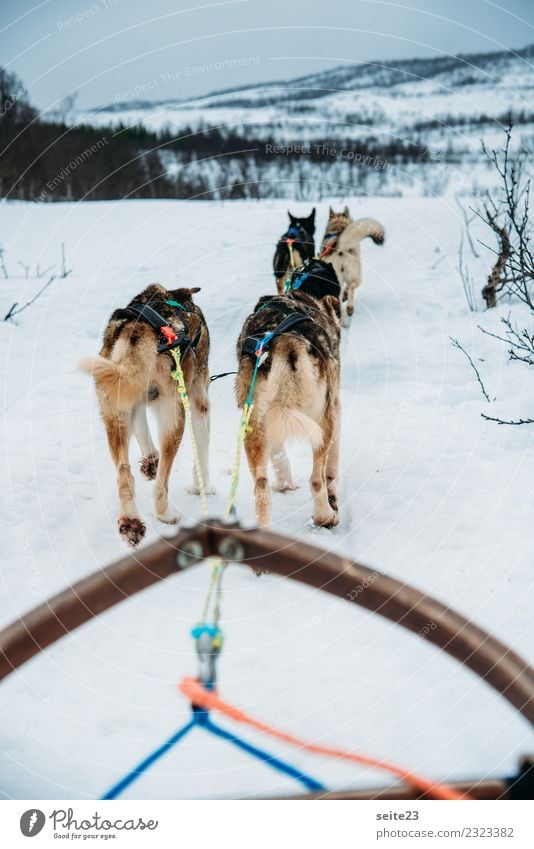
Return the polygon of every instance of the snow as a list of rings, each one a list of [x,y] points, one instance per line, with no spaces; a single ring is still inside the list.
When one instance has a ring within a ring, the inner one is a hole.
[[[437,198],[348,199],[353,216],[372,215],[384,223],[387,235],[385,248],[363,243],[364,278],[351,328],[343,339],[341,524],[333,532],[310,528],[309,457],[304,446],[290,446],[299,490],[273,497],[274,528],[345,554],[431,593],[529,658],[533,644],[531,519],[534,503],[529,457],[534,429],[501,427],[481,420],[481,411],[514,418],[533,412],[532,375],[526,367],[508,361],[505,347],[476,330],[478,324],[498,333],[500,316],[519,317],[519,307],[511,304],[489,313],[469,313],[456,268],[461,222],[452,196]],[[215,373],[235,368],[235,341],[243,321],[259,295],[274,290],[270,271],[273,246],[286,224],[286,207],[306,215],[310,206],[291,202],[202,202],[134,201],[117,203],[41,204],[5,203],[0,206],[0,224],[9,272],[21,275],[18,258],[33,268],[58,265],[61,241],[65,243],[70,277],[59,279],[16,322],[0,324],[4,392],[1,404],[5,422],[0,521],[3,553],[0,625],[4,625],[68,584],[125,554],[116,531],[117,500],[115,481],[91,382],[75,368],[80,357],[96,353],[108,315],[150,282],[203,287],[197,301],[205,311],[212,338],[211,370]],[[526,722],[496,694],[459,665],[402,629],[323,593],[269,574],[259,579],[242,567],[230,566],[226,575],[223,614],[226,642],[220,665],[222,695],[258,717],[304,737],[386,758],[440,779],[511,774],[532,742]],[[5,681],[0,692],[0,785],[2,798],[97,798],[188,718],[188,709],[175,687],[183,675],[197,672],[189,630],[199,615],[208,577],[207,567],[198,567],[135,596],[42,653]],[[126,798],[240,797],[298,792],[294,783],[198,730],[131,787]],[[220,515],[227,496],[238,416],[230,377],[212,385],[212,514]],[[312,773],[330,788],[381,785],[385,775],[305,754],[250,734],[248,738]],[[200,516],[199,500],[187,493],[192,456],[186,439],[173,472],[170,496],[188,523]],[[1,281],[1,311],[29,299],[44,281],[19,277]],[[139,507],[149,526],[147,543],[170,531],[152,516],[151,484],[137,477]],[[253,523],[252,485],[244,463],[239,492],[239,516],[244,523]],[[455,337],[476,360],[493,403],[485,402],[466,357],[450,344]],[[478,291],[487,273],[487,256],[474,268]],[[318,234],[322,234],[328,202],[319,207]]]

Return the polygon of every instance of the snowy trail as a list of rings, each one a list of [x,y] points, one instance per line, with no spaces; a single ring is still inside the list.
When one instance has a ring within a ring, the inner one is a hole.
[[[484,402],[464,357],[450,346],[449,335],[476,349],[498,412],[524,413],[533,403],[528,374],[507,362],[506,353],[476,331],[477,322],[497,330],[500,314],[469,314],[454,268],[460,227],[452,199],[392,199],[349,201],[353,215],[372,214],[386,224],[386,247],[363,244],[364,276],[352,325],[344,343],[342,374],[341,524],[333,532],[310,528],[309,461],[306,447],[289,448],[299,490],[272,498],[275,529],[333,548],[427,591],[479,622],[521,653],[531,655],[533,636],[530,526],[534,505],[527,451],[532,451],[533,431],[485,426],[479,418]],[[97,350],[108,314],[150,282],[203,287],[197,299],[206,314],[212,338],[211,373],[234,370],[236,336],[259,295],[272,290],[271,261],[274,242],[285,227],[287,203],[135,203],[0,205],[0,227],[10,255],[45,266],[57,261],[60,243],[65,240],[72,276],[53,285],[45,297],[21,316],[18,326],[0,324],[6,449],[2,457],[0,532],[5,554],[1,572],[0,621],[3,625],[62,587],[124,554],[115,527],[117,505],[114,475],[90,382],[76,370],[76,360]],[[405,632],[327,595],[270,575],[258,580],[246,570],[231,566],[226,577],[224,605],[225,650],[221,660],[222,693],[254,714],[308,738],[357,748],[441,778],[513,773],[517,755],[531,748],[530,730],[505,703],[463,669]],[[174,686],[182,675],[196,672],[189,628],[197,618],[206,585],[206,570],[197,568],[149,590],[84,627],[21,669],[0,689],[0,789],[5,798],[95,797],[176,729],[188,713]],[[131,789],[129,798],[248,795],[295,792],[294,784],[197,732]],[[220,514],[226,500],[239,414],[233,396],[232,376],[212,384],[212,481],[218,493],[209,501],[212,513]],[[272,746],[332,787],[381,784],[383,776]],[[187,522],[200,516],[199,501],[184,490],[191,480],[191,455],[187,438],[171,479],[171,498]],[[148,542],[169,531],[152,518],[151,485],[137,477],[139,507],[149,525]],[[1,309],[34,293],[39,281],[3,280]],[[242,522],[254,522],[251,482],[244,457],[238,508]],[[297,214],[309,212],[307,204],[291,204]]]

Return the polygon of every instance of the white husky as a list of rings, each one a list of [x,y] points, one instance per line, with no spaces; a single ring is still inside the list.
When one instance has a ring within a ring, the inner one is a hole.
[[[342,288],[341,301],[341,319],[343,326],[347,326],[354,311],[355,290],[361,285],[361,272],[360,241],[369,236],[376,244],[383,245],[385,238],[385,232],[383,226],[374,218],[364,218],[356,220],[351,219],[347,205],[342,213],[336,213],[330,207],[328,223],[321,247],[321,258],[333,265]]]

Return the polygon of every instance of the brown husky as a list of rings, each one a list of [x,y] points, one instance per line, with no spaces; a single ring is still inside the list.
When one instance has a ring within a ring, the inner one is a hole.
[[[339,390],[339,342],[338,301],[330,295],[318,300],[301,291],[286,296],[265,296],[260,299],[253,314],[247,318],[238,341],[237,350],[239,365],[236,387],[237,404],[241,407],[247,398],[255,364],[254,346],[269,332],[275,331],[274,337],[264,345],[268,355],[259,370],[254,392],[250,431],[245,442],[246,455],[254,483],[257,521],[262,527],[270,524],[270,494],[267,466],[270,458],[275,474],[274,490],[283,491],[295,488],[283,444],[292,437],[310,442],[313,453],[313,466],[310,483],[313,500],[313,520],[318,525],[331,528],[338,524],[336,491],[337,487],[340,413]]]
[[[208,396],[209,374],[208,369],[209,335],[202,311],[192,302],[192,295],[201,290],[182,288],[168,291],[162,286],[155,284],[149,286],[124,309],[118,309],[112,315],[104,333],[103,346],[99,356],[83,360],[80,367],[95,378],[98,400],[107,435],[110,453],[117,470],[118,489],[120,505],[119,533],[129,545],[136,546],[144,536],[146,528],[139,515],[135,500],[135,487],[129,461],[129,445],[131,434],[135,435],[141,451],[140,471],[149,480],[155,479],[155,514],[161,521],[172,524],[180,521],[180,515],[168,509],[168,483],[173,462],[182,439],[184,428],[184,409],[171,372],[176,366],[168,348],[180,346],[185,383],[190,397],[192,418],[204,483],[208,488],[209,408]],[[146,407],[150,404],[156,415],[159,427],[160,454],[156,449],[148,427]],[[199,482],[195,473],[193,491],[198,494]]]
[[[354,312],[355,291],[361,284],[360,240],[370,236],[376,244],[383,245],[385,238],[384,228],[378,221],[372,218],[364,218],[356,220],[351,220],[348,206],[340,213],[335,213],[330,206],[328,223],[321,247],[321,258],[333,265],[342,287],[341,308],[343,326],[347,326],[350,318]]]

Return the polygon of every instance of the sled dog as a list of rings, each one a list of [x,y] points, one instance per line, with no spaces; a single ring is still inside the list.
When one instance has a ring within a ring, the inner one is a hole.
[[[313,520],[316,525],[331,528],[338,524],[337,488],[340,416],[339,385],[339,339],[338,300],[330,295],[317,299],[302,291],[294,291],[285,296],[265,296],[260,299],[254,311],[246,320],[237,344],[238,370],[236,381],[236,400],[241,408],[248,396],[258,352],[267,354],[258,371],[254,392],[249,432],[245,441],[245,450],[254,485],[257,522],[262,526],[269,526],[271,497],[268,475],[268,465],[270,460],[274,473],[273,489],[282,492],[295,488],[284,446],[290,438],[305,440],[312,446],[313,458],[310,486],[313,502]]]
[[[175,381],[171,375],[176,365],[168,350],[179,347],[185,382],[190,399],[194,435],[198,448],[201,470],[205,487],[209,488],[208,469],[209,432],[208,370],[209,334],[202,311],[191,299],[200,289],[181,288],[167,291],[162,285],[153,284],[149,286],[123,309],[115,309],[105,330],[100,355],[82,360],[80,368],[94,377],[98,401],[107,436],[110,454],[116,467],[119,502],[118,530],[125,542],[135,548],[147,532],[135,502],[135,486],[129,458],[129,444],[131,436],[135,436],[141,452],[140,471],[148,480],[155,480],[154,491],[155,515],[163,522],[173,524],[180,520],[181,516],[168,507],[168,488],[170,472],[183,435],[185,418],[183,405]],[[159,434],[159,453],[152,439],[147,420],[147,405],[152,408],[157,418]],[[199,493],[199,483],[195,470],[193,492]]]
[[[288,229],[280,238],[276,246],[273,262],[273,270],[278,293],[283,295],[285,281],[289,278],[293,270],[298,267],[307,259],[311,258],[315,252],[314,236],[315,232],[315,207],[307,218],[297,218],[288,211],[290,225]]]
[[[360,241],[369,236],[376,244],[383,245],[385,238],[385,232],[383,226],[374,218],[351,219],[347,205],[343,212],[335,213],[330,206],[328,223],[321,247],[321,258],[331,263],[334,267],[342,288],[341,301],[342,322],[343,326],[347,326],[350,318],[354,312],[355,292],[361,283],[361,272]]]

